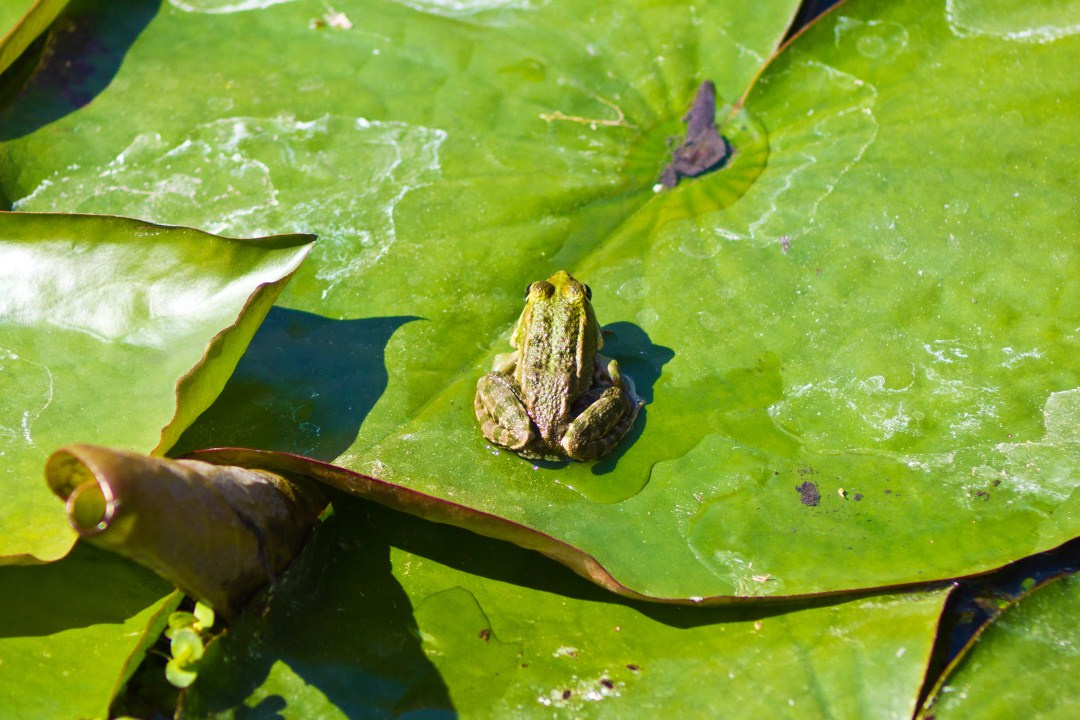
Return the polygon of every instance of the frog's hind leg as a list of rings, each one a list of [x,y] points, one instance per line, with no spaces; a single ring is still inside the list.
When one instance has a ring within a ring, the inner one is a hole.
[[[512,388],[508,375],[497,372],[491,372],[479,378],[474,403],[474,409],[484,437],[495,445],[515,451],[520,451],[530,444],[536,436],[536,430],[522,402]]]
[[[567,456],[574,460],[583,461],[597,458],[611,451],[631,428],[636,417],[639,406],[620,385],[606,387],[570,424],[560,444]]]

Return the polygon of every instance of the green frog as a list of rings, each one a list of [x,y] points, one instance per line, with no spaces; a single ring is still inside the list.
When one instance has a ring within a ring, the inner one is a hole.
[[[635,395],[632,380],[621,374],[616,360],[598,354],[604,341],[591,302],[591,290],[563,270],[546,279],[532,283],[527,287],[525,307],[510,337],[515,351],[497,356],[491,371],[478,380],[474,408],[484,436],[494,445],[512,450],[525,458],[591,460],[610,452],[631,428],[643,402]]]

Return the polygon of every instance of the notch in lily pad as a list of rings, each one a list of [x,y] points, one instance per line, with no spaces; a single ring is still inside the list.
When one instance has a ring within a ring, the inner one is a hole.
[[[700,176],[724,166],[732,154],[731,144],[720,133],[715,122],[716,97],[714,83],[705,80],[697,89],[690,109],[682,119],[687,126],[686,136],[673,152],[671,160],[662,171],[661,184],[665,189],[672,189],[684,178]]]

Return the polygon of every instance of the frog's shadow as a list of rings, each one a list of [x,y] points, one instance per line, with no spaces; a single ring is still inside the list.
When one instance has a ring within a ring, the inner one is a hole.
[[[653,398],[653,388],[660,376],[663,366],[676,355],[672,349],[652,343],[647,334],[640,326],[629,322],[616,322],[602,328],[604,344],[601,353],[618,360],[621,373],[632,381],[637,398],[644,402],[632,427],[625,437],[621,439],[612,452],[599,459],[591,468],[595,475],[611,474],[620,459],[642,434],[647,423],[647,409]],[[538,468],[551,469],[561,469],[570,465],[570,461],[533,460],[533,464]]]
[[[660,376],[663,366],[676,355],[672,349],[652,343],[647,334],[640,326],[629,322],[616,322],[603,327],[603,345],[601,353],[618,361],[621,373],[631,381],[636,395],[644,403],[631,429],[609,454],[602,457],[591,467],[593,474],[600,475],[611,473],[615,468],[618,461],[642,434],[647,423],[647,409],[653,398],[653,388]],[[572,464],[569,460],[534,460],[529,461],[536,467],[551,470],[564,469]]]

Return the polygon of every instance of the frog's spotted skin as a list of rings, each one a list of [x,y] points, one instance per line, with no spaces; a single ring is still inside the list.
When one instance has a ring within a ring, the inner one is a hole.
[[[642,402],[633,395],[632,386],[620,375],[617,362],[598,353],[603,341],[590,300],[590,290],[563,270],[544,281],[533,282],[528,289],[525,307],[510,338],[515,351],[497,357],[492,370],[478,381],[474,407],[484,435],[491,443],[514,451],[526,458],[589,460],[608,453],[631,428]]]

